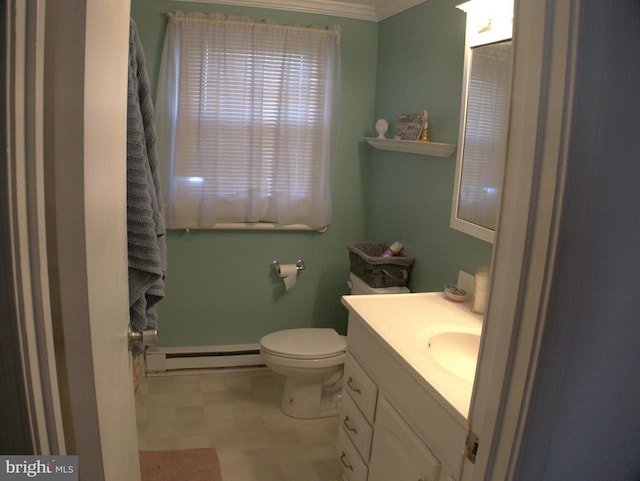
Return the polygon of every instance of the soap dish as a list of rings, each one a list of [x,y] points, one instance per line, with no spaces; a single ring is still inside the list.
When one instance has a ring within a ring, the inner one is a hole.
[[[446,297],[453,301],[458,302],[463,302],[469,299],[468,293],[464,290],[457,287],[453,285],[446,285],[444,289],[444,294],[445,292]]]

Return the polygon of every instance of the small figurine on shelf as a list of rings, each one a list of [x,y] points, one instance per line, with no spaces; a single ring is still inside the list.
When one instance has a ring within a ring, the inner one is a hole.
[[[422,141],[427,141],[429,140],[428,135],[428,113],[425,109],[423,112],[424,121],[423,126],[419,140]]]
[[[376,123],[375,127],[378,134],[378,139],[384,139],[385,137],[385,133],[386,133],[388,129],[388,125],[387,121],[383,118],[380,118]]]

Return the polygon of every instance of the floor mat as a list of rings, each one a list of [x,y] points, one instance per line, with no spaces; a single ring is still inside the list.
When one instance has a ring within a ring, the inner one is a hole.
[[[158,451],[140,451],[141,478],[143,481],[221,481],[220,463],[215,449],[211,448],[203,448],[199,449],[193,449]]]

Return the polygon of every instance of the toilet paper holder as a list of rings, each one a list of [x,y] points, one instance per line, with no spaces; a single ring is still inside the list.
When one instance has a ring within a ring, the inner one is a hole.
[[[279,275],[280,273],[280,264],[278,261],[274,260],[270,264],[272,271]],[[304,270],[306,268],[305,264],[303,260],[298,260],[295,264],[298,272]]]

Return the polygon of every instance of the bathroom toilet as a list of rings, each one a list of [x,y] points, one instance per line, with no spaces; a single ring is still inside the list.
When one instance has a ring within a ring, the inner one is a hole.
[[[411,291],[406,287],[393,287],[375,288],[370,286],[363,280],[351,272],[349,279],[348,286],[350,287],[352,295],[363,295],[386,294],[397,294],[408,293]]]
[[[346,347],[346,338],[330,328],[300,328],[279,331],[265,335],[259,343],[264,364],[275,372],[285,376],[285,384],[281,402],[281,411],[292,417],[309,419],[337,415],[341,396],[342,378]],[[374,294],[409,293],[407,287],[372,288],[361,279],[351,273],[349,283],[352,295]]]
[[[345,361],[346,337],[340,335],[332,328],[300,328],[278,331],[264,336],[261,340],[261,353],[264,363],[275,372],[285,376],[285,384],[281,402],[281,410],[287,415],[298,418],[318,418],[337,414],[339,395],[341,387],[342,368]]]

